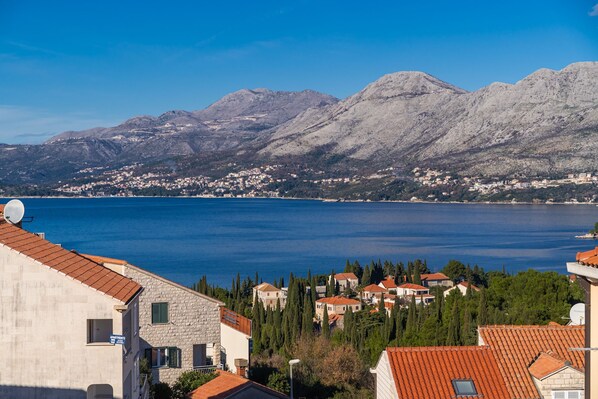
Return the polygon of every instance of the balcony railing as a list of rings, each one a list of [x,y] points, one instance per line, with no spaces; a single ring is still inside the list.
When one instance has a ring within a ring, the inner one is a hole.
[[[198,371],[203,374],[207,374],[214,373],[217,369],[222,369],[222,365],[204,365],[200,366],[193,366],[194,371]]]

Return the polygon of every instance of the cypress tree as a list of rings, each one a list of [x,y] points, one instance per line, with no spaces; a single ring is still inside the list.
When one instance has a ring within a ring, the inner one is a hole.
[[[461,341],[462,345],[475,345],[475,334],[473,334],[472,317],[471,312],[467,306],[464,311],[463,321],[463,325]]]
[[[331,297],[335,295],[336,286],[335,281],[335,274],[333,269],[329,277],[327,287],[327,291],[326,295],[327,297]]]
[[[416,331],[416,309],[415,298],[416,297],[412,296],[410,305],[409,306],[406,326],[405,330],[406,334],[411,335],[415,333]]]
[[[459,315],[458,300],[455,300],[453,306],[451,318],[448,329],[448,333],[446,345],[449,346],[454,346],[459,344],[461,340],[460,333],[460,329],[461,319]]]
[[[413,283],[416,284],[421,285],[422,283],[421,278],[420,269],[419,265],[415,265],[413,268]]]
[[[365,286],[371,284],[371,273],[369,265],[366,265],[363,273],[362,280],[362,284]]]
[[[478,326],[483,326],[488,324],[488,308],[486,296],[486,290],[483,288],[481,288],[478,307],[478,313],[477,322]]]
[[[324,338],[329,339],[330,337],[330,331],[329,318],[326,304],[324,307],[324,311],[322,320],[321,324],[322,334]]]
[[[385,307],[384,302],[384,295],[382,292],[378,306],[378,312],[381,314],[386,315]]]
[[[350,306],[344,316],[344,325],[343,329],[345,340],[345,342],[351,343],[352,339],[351,335],[353,331],[353,322],[354,324],[353,317],[354,319],[353,313],[351,308]]]
[[[313,311],[311,299],[306,292],[304,302],[303,315],[301,335],[303,337],[311,336],[313,332]]]

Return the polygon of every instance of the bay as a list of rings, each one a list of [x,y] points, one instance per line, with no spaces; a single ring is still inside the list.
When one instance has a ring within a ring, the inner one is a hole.
[[[253,277],[256,271],[265,282],[281,277],[287,279],[290,272],[304,276],[309,267],[313,273],[328,273],[333,269],[342,272],[346,259],[357,260],[363,265],[373,260],[409,261],[418,258],[427,260],[432,270],[439,270],[451,259],[481,266],[488,270],[505,268],[510,272],[532,268],[566,273],[565,263],[575,259],[576,252],[594,248],[596,241],[574,239],[575,235],[586,232],[598,219],[598,207],[585,205],[515,205],[396,203],[336,203],[302,200],[256,199],[150,198],[95,198],[91,199],[23,198],[27,216],[33,216],[33,222],[24,224],[29,231],[46,233],[46,239],[79,252],[122,259],[185,285],[193,284],[205,273],[209,283],[228,287],[236,274]]]

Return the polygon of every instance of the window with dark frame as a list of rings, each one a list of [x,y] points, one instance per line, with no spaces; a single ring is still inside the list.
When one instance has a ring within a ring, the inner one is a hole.
[[[169,319],[168,314],[168,302],[161,302],[159,303],[152,303],[152,324],[164,324],[168,323]]]
[[[453,379],[452,383],[457,397],[464,396],[474,396],[478,395],[477,391],[473,382],[473,380],[469,379],[457,380],[459,379]]]
[[[145,356],[152,368],[181,368],[181,349],[176,347],[154,347],[145,349]]]

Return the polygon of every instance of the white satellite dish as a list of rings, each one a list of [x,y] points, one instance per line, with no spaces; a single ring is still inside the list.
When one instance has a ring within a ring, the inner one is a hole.
[[[585,323],[585,304],[583,303],[578,303],[573,306],[572,307],[569,314],[572,326],[573,325],[584,325]]]
[[[5,204],[3,215],[5,220],[12,224],[18,224],[23,218],[25,212],[25,208],[23,203],[19,200],[14,199]]]

